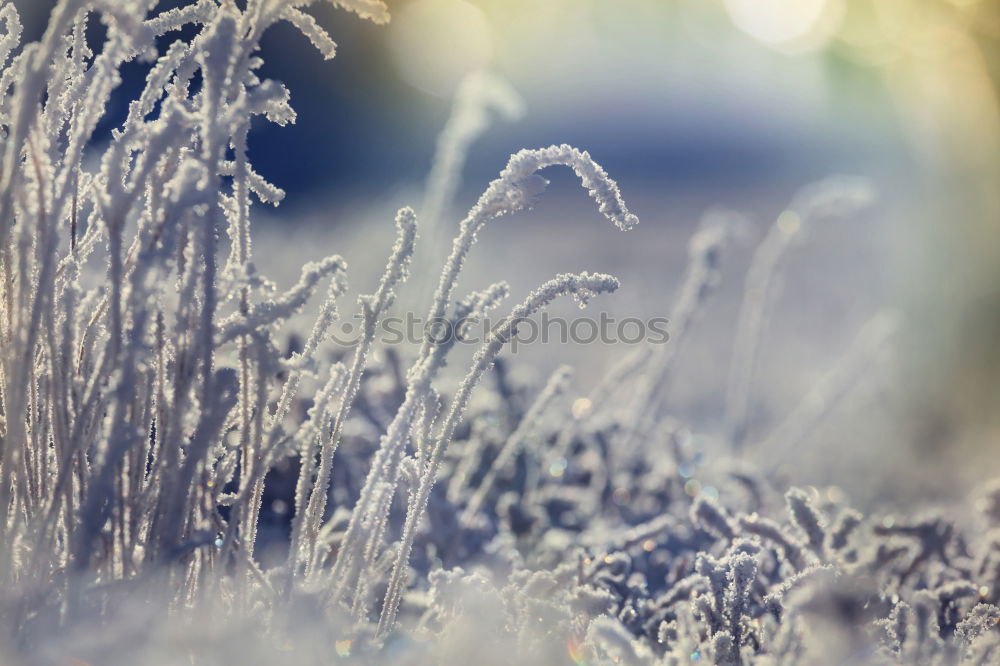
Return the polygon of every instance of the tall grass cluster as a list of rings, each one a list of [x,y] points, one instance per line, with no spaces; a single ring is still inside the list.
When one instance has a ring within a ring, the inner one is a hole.
[[[40,41],[23,45],[15,6],[2,2],[0,51],[0,509],[0,664],[268,663],[644,663],[992,663],[1000,657],[1000,489],[983,493],[980,519],[939,515],[899,521],[861,516],[836,495],[815,489],[776,490],[770,479],[747,465],[716,461],[729,482],[711,491],[694,480],[703,461],[689,430],[664,404],[677,353],[718,283],[720,263],[739,223],[730,216],[708,217],[689,243],[689,264],[671,312],[671,344],[645,347],[615,364],[587,397],[569,404],[572,369],[561,366],[541,388],[510,383],[500,356],[522,322],[561,297],[587,302],[619,287],[614,276],[588,272],[555,275],[501,315],[453,392],[441,393],[439,380],[455,343],[426,339],[412,354],[377,348],[377,330],[408,278],[422,223],[409,207],[385,224],[385,272],[355,303],[344,303],[349,266],[336,254],[302,266],[299,281],[283,290],[255,269],[250,222],[257,204],[279,204],[285,193],[256,172],[248,153],[254,121],[295,122],[287,88],[261,76],[260,37],[277,22],[290,22],[328,59],[336,44],[307,10],[312,0],[199,0],[162,12],[154,0],[60,0]],[[637,225],[616,184],[589,154],[569,145],[517,151],[460,222],[427,308],[427,321],[471,322],[503,309],[511,289],[501,282],[463,295],[457,284],[483,227],[531,207],[548,183],[539,173],[553,166],[571,169],[604,218],[623,231]],[[800,192],[768,233],[749,269],[727,399],[727,428],[734,453],[747,451],[754,371],[772,279],[796,239],[824,217],[849,215],[871,197],[865,183],[840,177]],[[467,148],[497,113],[516,117],[521,103],[503,82],[479,74],[463,88],[441,140],[423,206],[429,236],[450,233],[447,218]],[[784,446],[798,446],[891,338],[895,319],[884,313],[862,332],[847,358],[770,436]],[[94,140],[125,62],[146,62],[146,84],[107,143]],[[358,309],[361,339],[345,356],[331,357],[329,335],[341,312]],[[262,554],[262,532],[281,502],[289,511],[278,554]],[[389,21],[388,8],[379,0],[331,0],[364,20]],[[290,319],[305,312],[313,322],[289,351]],[[87,26],[100,20],[107,29],[102,44],[92,44]]]

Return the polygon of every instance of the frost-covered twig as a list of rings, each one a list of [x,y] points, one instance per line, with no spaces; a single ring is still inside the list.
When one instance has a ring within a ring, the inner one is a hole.
[[[746,278],[744,293],[734,340],[734,347],[726,395],[726,419],[727,435],[734,446],[741,447],[747,435],[752,385],[759,344],[769,303],[771,286],[780,261],[793,242],[815,218],[850,215],[869,204],[873,197],[870,184],[861,179],[841,176],[828,179],[802,189],[769,229],[753,256]]]
[[[423,202],[420,209],[425,225],[426,244],[435,263],[442,259],[436,254],[446,228],[444,224],[444,217],[450,210],[470,146],[489,127],[492,110],[500,117],[509,120],[515,120],[524,114],[523,102],[507,82],[486,71],[476,71],[467,75],[460,83],[455,95],[451,113],[437,140],[436,150],[428,177]]]
[[[448,414],[440,426],[431,449],[423,461],[419,483],[410,496],[403,532],[387,590],[377,632],[381,637],[393,627],[401,596],[405,573],[417,526],[424,513],[431,489],[436,479],[441,460],[463,415],[472,391],[503,348],[515,334],[518,324],[539,311],[560,295],[570,294],[582,305],[595,295],[615,291],[619,282],[610,275],[581,273],[560,275],[541,286],[519,305],[494,329],[473,360],[473,364],[459,388]]]
[[[539,418],[549,406],[566,388],[568,382],[572,375],[572,369],[567,366],[561,366],[551,376],[543,389],[516,428],[502,445],[483,479],[470,498],[462,514],[462,522],[467,523],[476,515],[485,499],[491,491],[499,474],[508,466],[526,437],[537,424]]]
[[[304,536],[310,546],[310,556],[305,559],[310,570],[314,565],[316,538],[325,507],[333,455],[338,447],[343,426],[358,390],[363,372],[377,331],[377,325],[395,297],[395,287],[406,279],[416,239],[416,216],[410,208],[403,208],[396,215],[397,238],[390,257],[375,293],[370,296],[362,296],[359,300],[362,310],[362,338],[356,347],[337,411],[333,419],[330,435],[322,434],[327,442],[322,449],[319,463],[307,504],[297,508],[297,516],[292,539],[293,548],[290,552],[290,562],[294,568],[302,556],[297,547]],[[302,475],[312,475],[312,460],[302,455]]]

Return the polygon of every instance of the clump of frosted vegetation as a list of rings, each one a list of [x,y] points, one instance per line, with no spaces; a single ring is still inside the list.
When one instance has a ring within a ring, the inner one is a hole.
[[[377,328],[409,273],[420,223],[412,209],[399,210],[382,277],[355,305],[337,302],[346,290],[347,265],[338,255],[304,265],[298,282],[283,291],[255,270],[250,230],[254,201],[277,205],[284,193],[259,175],[247,157],[254,117],[285,125],[296,118],[283,85],[260,77],[259,38],[274,23],[289,21],[328,58],[336,45],[308,12],[309,0],[202,0],[156,14],[154,0],[61,0],[40,42],[21,44],[18,14],[8,1],[0,9],[0,351],[0,641],[4,663],[481,663],[589,664],[995,663],[1000,657],[1000,489],[987,487],[978,501],[979,518],[929,515],[908,520],[863,516],[838,495],[809,488],[778,492],[767,474],[718,462],[723,485],[700,492],[689,477],[702,460],[689,431],[664,404],[677,351],[718,282],[720,261],[738,223],[731,215],[710,215],[691,240],[687,270],[672,309],[673,344],[641,350],[615,364],[587,397],[568,407],[572,370],[561,366],[541,388],[512,384],[504,372],[489,374],[521,321],[565,295],[584,303],[619,286],[614,276],[586,272],[554,275],[501,317],[451,395],[436,388],[453,346],[428,340],[408,359],[390,349],[373,362]],[[605,218],[623,230],[636,225],[616,185],[588,154],[567,145],[517,152],[460,223],[428,310],[428,320],[470,321],[502,308],[510,289],[502,283],[456,296],[458,278],[484,225],[530,207],[547,186],[539,171],[556,165],[572,169]],[[729,444],[746,449],[756,350],[766,316],[767,288],[792,242],[820,217],[849,213],[868,196],[858,182],[835,180],[802,193],[778,220],[751,262],[728,398]],[[434,229],[443,229],[466,149],[488,125],[488,107],[515,117],[520,102],[501,82],[479,75],[463,89],[439,152],[424,204]],[[787,446],[799,444],[892,337],[894,317],[880,314],[844,359],[769,437]],[[124,62],[148,62],[147,83],[98,160],[85,159]],[[291,520],[280,558],[259,553],[269,480],[290,471]],[[362,338],[343,361],[324,353],[339,307],[360,309]],[[381,0],[332,0],[332,4],[378,23],[390,19]],[[294,352],[282,353],[290,317],[307,310],[314,320]],[[105,23],[107,38],[95,52],[85,37],[89,22]],[[474,390],[492,398],[470,406]]]

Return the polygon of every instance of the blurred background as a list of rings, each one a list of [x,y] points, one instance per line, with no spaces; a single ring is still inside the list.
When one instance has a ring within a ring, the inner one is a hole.
[[[285,129],[261,124],[250,137],[255,169],[289,192],[280,209],[258,211],[257,265],[284,285],[292,282],[302,261],[336,251],[348,257],[356,290],[369,291],[391,243],[392,211],[401,204],[419,205],[438,134],[448,118],[457,84],[472,71],[486,68],[508,81],[526,103],[523,119],[497,122],[472,147],[453,209],[445,217],[454,225],[516,149],[566,142],[589,151],[617,181],[642,225],[625,235],[604,222],[568,173],[546,173],[553,185],[534,211],[498,222],[484,232],[461,284],[464,291],[507,278],[517,300],[538,282],[561,270],[606,270],[622,278],[621,293],[593,304],[617,317],[663,315],[684,269],[686,240],[705,211],[721,205],[750,219],[744,238],[726,253],[721,286],[682,352],[670,406],[707,436],[718,433],[736,313],[752,248],[802,185],[841,172],[870,178],[879,196],[875,206],[849,219],[817,220],[787,257],[764,334],[751,425],[760,440],[842,358],[866,320],[888,307],[904,314],[889,363],[874,363],[807,442],[795,450],[761,454],[764,464],[795,469],[796,482],[837,483],[862,498],[904,502],[962,495],[969,485],[990,474],[1000,448],[1000,102],[1000,3],[986,0],[388,0],[394,17],[388,26],[375,26],[324,3],[311,10],[339,44],[338,57],[328,63],[287,24],[274,28],[264,40],[265,74],[288,85],[299,121]],[[626,350],[557,344],[522,350],[522,372],[540,377],[558,361],[577,365],[581,394]],[[148,65],[126,67],[123,85],[96,142],[119,122]],[[51,2],[16,0],[30,39],[40,36]],[[437,270],[419,264],[414,270],[426,283]]]

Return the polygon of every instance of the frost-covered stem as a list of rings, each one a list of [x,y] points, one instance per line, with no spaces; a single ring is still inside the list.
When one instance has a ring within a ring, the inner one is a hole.
[[[483,226],[492,219],[528,208],[548,183],[535,172],[550,166],[561,165],[572,168],[598,206],[600,212],[622,230],[626,230],[638,223],[638,218],[628,211],[616,184],[589,154],[564,144],[535,150],[523,150],[511,156],[506,167],[488,187],[460,225],[459,233],[454,239],[451,253],[446,261],[426,321],[441,321],[445,315],[464,263]],[[433,341],[429,335],[423,343],[416,363],[413,378],[421,381],[409,381],[403,403],[389,427],[394,436],[383,439],[349,526],[345,544],[351,544],[358,528],[357,516],[368,511],[375,481],[386,472],[381,468],[392,458],[382,456],[382,447],[399,445],[409,428],[417,406],[437,367],[427,361],[432,355]],[[343,562],[351,557],[339,557],[334,571],[339,573]]]
[[[416,393],[408,390],[407,396],[397,411],[385,434],[381,439],[370,469],[362,488],[341,543],[341,547],[330,575],[331,583],[330,596],[335,602],[344,594],[362,565],[362,552],[366,539],[364,534],[365,524],[376,520],[375,499],[378,488],[390,476],[389,471],[395,451],[405,444],[407,431],[417,409],[416,400],[412,397]],[[426,376],[429,374],[417,366],[410,372]],[[425,385],[429,389],[429,376]],[[413,386],[421,388],[422,382]]]
[[[109,248],[109,282],[111,289],[110,310],[111,332],[111,340],[110,355],[112,359],[118,359],[122,336],[122,232],[125,221],[116,214],[113,219],[108,220]]]
[[[360,385],[361,378],[377,331],[378,322],[393,301],[395,287],[406,279],[416,239],[416,216],[410,207],[399,210],[396,216],[397,238],[385,270],[374,295],[361,297],[363,337],[355,349],[348,376],[333,423],[332,429],[322,450],[316,479],[312,486],[307,506],[296,508],[296,512],[303,511],[303,519],[293,540],[293,545],[297,546],[304,539],[309,543],[306,574],[310,576],[315,566],[317,538],[325,509],[332,469],[332,458],[339,444],[341,432]],[[294,571],[300,555],[297,548],[290,552],[290,561]],[[312,465],[312,460],[302,459],[303,470]]]
[[[356,580],[367,563],[364,557],[367,546],[372,542],[370,533],[384,516],[380,514],[384,492],[383,488],[388,487],[394,492],[399,480],[399,464],[402,451],[409,439],[411,426],[422,406],[426,396],[433,394],[431,382],[436,372],[442,365],[452,344],[441,344],[432,348],[432,355],[423,361],[418,360],[409,372],[404,400],[398,409],[380,442],[344,535],[338,555],[329,577],[332,582],[329,597],[336,602]]]
[[[562,274],[544,284],[519,305],[500,323],[474,357],[472,366],[459,388],[430,450],[425,457],[417,487],[411,493],[401,539],[396,556],[376,634],[383,638],[393,626],[401,597],[404,579],[418,524],[422,517],[443,456],[466,409],[471,392],[515,333],[518,324],[539,311],[558,296],[569,293],[575,295],[583,304],[592,295],[616,291],[619,282],[610,275],[581,273],[583,274]]]
[[[734,447],[741,448],[748,434],[750,402],[760,339],[769,305],[771,285],[782,258],[795,239],[799,237],[805,224],[810,224],[814,218],[829,216],[846,216],[870,204],[873,198],[871,187],[864,179],[841,176],[835,176],[806,187],[797,193],[790,205],[776,220],[755,252],[747,273],[743,297],[736,329],[734,347],[726,393],[726,427],[729,440]]]
[[[684,279],[675,299],[670,315],[672,345],[658,347],[654,353],[653,369],[656,387],[662,386],[678,347],[686,337],[719,280],[720,255],[725,244],[731,236],[732,228],[728,221],[709,217],[702,226],[690,239],[687,246],[688,262]]]
[[[264,457],[269,460],[281,431],[281,424],[290,411],[293,401],[297,394],[304,373],[309,365],[314,362],[315,353],[325,338],[330,327],[337,317],[336,301],[346,289],[347,285],[343,277],[343,270],[335,272],[327,291],[326,298],[320,307],[320,311],[302,349],[294,358],[294,366],[290,370],[287,378],[281,389],[277,403],[268,420],[266,438],[267,450]]]
[[[284,433],[282,423],[290,410],[304,372],[337,315],[336,300],[346,288],[344,277],[346,263],[340,256],[334,255],[318,263],[308,263],[303,269],[303,278],[282,299],[263,304],[254,311],[241,313],[242,321],[229,328],[248,332],[256,347],[261,351],[257,365],[258,369],[265,367],[270,363],[264,352],[269,347],[262,334],[254,329],[257,323],[286,318],[306,299],[317,281],[328,273],[332,275],[327,295],[303,348],[292,360],[287,379],[283,385],[273,412],[268,415],[266,423],[264,417],[267,399],[266,382],[250,380],[241,384],[242,401],[247,406],[239,408],[240,436],[239,450],[243,452],[244,464],[239,497],[233,504],[233,516],[243,516],[245,524],[244,533],[249,535],[256,530],[255,522],[257,518],[254,507],[259,505],[264,487],[264,477],[280,449]],[[250,385],[256,387],[256,406],[251,406]],[[301,518],[297,509],[293,529],[294,538],[297,523]],[[270,305],[265,316],[259,315],[264,305]],[[304,466],[301,473],[310,474],[312,470]],[[237,521],[231,521],[228,536]],[[249,355],[250,343],[245,346]],[[241,338],[248,333],[239,333]]]
[[[237,562],[247,580],[253,575],[250,565],[253,560],[260,510],[262,503],[265,476],[267,471],[264,447],[264,422],[267,409],[268,385],[263,379],[261,368],[266,368],[269,361],[269,346],[264,335],[256,333],[252,337],[251,349],[256,352],[256,366],[257,376],[251,381],[254,391],[249,443],[241,460],[243,467],[240,480],[241,486],[240,502],[234,506],[234,522],[242,521],[239,535],[242,542],[241,559]]]
[[[61,0],[53,10],[40,43],[32,45],[30,54],[23,64],[23,68],[11,106],[11,117],[4,142],[5,148],[0,165],[0,247],[6,247],[8,235],[15,217],[12,213],[13,197],[17,189],[15,180],[21,176],[21,170],[17,168],[31,124],[36,120],[37,105],[45,91],[48,69],[62,45],[63,36],[71,25],[79,8],[85,4],[84,0]]]
[[[230,89],[238,73],[236,58],[239,42],[237,20],[234,7],[224,5],[204,32],[197,55],[203,78],[203,89],[199,96],[198,114],[201,125],[202,140],[199,155],[204,172],[196,188],[203,191],[217,190],[219,168],[232,135],[232,117],[225,107]],[[192,337],[192,362],[196,359],[200,371],[199,394],[201,398],[199,423],[195,431],[204,438],[220,425],[225,416],[217,411],[225,404],[223,397],[214,393],[215,316],[217,307],[216,276],[217,246],[216,233],[218,206],[209,206],[200,217],[200,236],[194,257],[201,259],[200,283],[201,299],[197,313],[197,329]],[[171,528],[160,534],[164,551],[174,548],[183,525],[175,515],[167,516],[167,523]],[[182,482],[193,474],[192,469],[186,467],[174,474],[175,510],[187,508],[186,498],[178,494],[187,491]],[[208,444],[202,442],[189,453],[197,458],[193,464],[200,462]]]
[[[64,284],[58,299],[64,308],[64,319],[57,335],[57,324],[50,321],[48,327],[50,372],[54,382],[54,392],[58,397],[50,401],[49,413],[53,426],[53,454],[50,467],[61,470],[63,461],[73,453],[69,439],[73,411],[72,378],[72,347],[70,343],[73,333],[71,322],[75,311],[75,293],[71,286]],[[36,545],[39,553],[49,550],[45,539],[52,529],[53,518],[58,510],[60,502],[67,494],[50,479],[46,492],[48,501],[41,518],[41,533],[36,536]],[[51,318],[58,322],[55,300],[53,299]],[[62,346],[59,345],[58,333],[62,336]],[[45,475],[49,476],[48,468]]]
[[[289,552],[286,564],[287,569],[285,595],[290,592],[296,562],[300,561],[299,552],[304,509],[307,504],[311,487],[314,482],[314,460],[319,447],[323,432],[332,424],[335,396],[342,394],[347,375],[343,365],[339,363],[330,369],[330,376],[322,389],[315,394],[313,406],[309,410],[306,423],[302,427],[296,437],[300,462],[300,467],[293,498],[294,512],[292,518]]]
[[[434,241],[441,227],[441,219],[452,203],[471,144],[488,129],[491,109],[504,119],[515,120],[524,114],[523,102],[507,82],[485,71],[475,71],[466,76],[459,85],[453,103],[450,116],[438,137],[421,209],[421,214],[428,229],[427,233]]]
[[[454,239],[451,253],[446,261],[426,320],[431,322],[443,320],[455,288],[459,274],[480,230],[490,220],[528,208],[548,183],[535,173],[548,166],[562,165],[572,168],[597,204],[600,212],[622,230],[626,230],[638,223],[638,218],[627,210],[616,184],[588,154],[565,144],[536,150],[523,150],[511,156],[506,167],[488,187],[460,225],[459,233]],[[409,376],[403,402],[381,441],[354,510],[331,576],[333,583],[332,598],[337,599],[358,570],[358,562],[365,539],[360,535],[363,521],[375,519],[373,502],[376,485],[390,476],[394,448],[405,445],[413,419],[446,352],[440,345],[435,351],[432,336],[426,337]],[[434,354],[442,354],[439,360],[433,361]]]
[[[561,165],[571,168],[597,204],[600,212],[622,230],[627,230],[638,224],[638,218],[628,211],[616,183],[586,152],[564,144],[546,148],[520,151],[512,156],[498,178],[491,182],[476,204],[461,223],[459,233],[454,240],[451,253],[445,263],[427,320],[432,323],[443,318],[456,285],[458,276],[481,229],[490,220],[528,208],[548,183],[537,172],[550,166]],[[420,357],[426,356],[433,341],[427,338],[422,345]]]
[[[6,414],[16,415],[8,420],[0,462],[2,466],[0,497],[5,508],[9,506],[11,485],[16,485],[19,476],[26,485],[21,496],[26,514],[31,508],[31,463],[29,456],[32,446],[25,428],[25,414],[33,414],[31,433],[38,433],[37,405],[30,404],[36,385],[34,360],[42,318],[54,288],[52,283],[55,275],[55,256],[58,239],[54,229],[55,220],[46,204],[49,187],[41,164],[40,143],[45,140],[38,131],[34,141],[29,135],[27,160],[32,169],[37,199],[36,206],[37,221],[35,225],[25,223],[19,240],[21,256],[19,300],[18,314],[22,316],[27,311],[27,321],[18,320],[16,330],[11,332],[12,343],[8,347],[12,354],[5,376],[14,379]],[[19,512],[15,512],[10,526],[5,519],[0,536],[9,528],[16,527],[23,515]],[[27,268],[29,247],[34,244],[33,269],[30,274]]]
[[[726,429],[731,444],[739,449],[746,439],[752,385],[761,333],[767,308],[772,279],[779,262],[790,243],[798,234],[802,221],[791,211],[782,214],[771,228],[755,252],[747,274],[743,298],[736,327],[733,355],[726,392]]]
[[[174,315],[173,332],[176,337],[170,391],[169,407],[162,428],[157,428],[160,439],[161,460],[159,471],[162,478],[152,525],[150,531],[158,540],[157,548],[147,552],[147,560],[157,560],[160,552],[174,547],[167,529],[160,529],[160,525],[172,520],[171,513],[179,510],[177,506],[178,499],[187,489],[179,488],[176,482],[177,474],[181,459],[180,447],[184,422],[183,415],[188,408],[190,389],[194,382],[196,365],[191,343],[194,333],[190,324],[195,315],[193,308],[198,277],[197,265],[188,258],[181,269],[179,307]],[[195,233],[188,229],[181,237],[180,249],[186,247],[193,257],[197,255],[188,237]]]
[[[205,35],[204,53],[199,54],[204,80],[200,110],[204,136],[201,160],[210,173],[217,173],[226,148],[230,142],[225,121],[226,90],[235,76],[233,57],[238,43],[236,20],[223,9]],[[202,296],[198,347],[201,365],[201,390],[204,397],[212,396],[212,381],[215,340],[216,284],[216,224],[217,206],[210,206],[202,221]],[[210,181],[205,186],[216,184]]]
[[[402,451],[409,440],[414,419],[419,415],[421,428],[428,426],[428,401],[436,402],[436,394],[431,385],[436,372],[440,369],[457,339],[456,334],[433,346],[429,357],[417,361],[409,372],[403,401],[381,442],[350,520],[332,574],[332,598],[336,599],[356,580],[360,581],[363,568],[373,566],[378,541],[385,526],[387,503],[398,487]],[[456,305],[451,326],[457,326],[459,322],[481,318],[508,295],[509,288],[503,281],[471,295]],[[422,446],[425,438],[423,431],[418,432],[418,446]],[[424,453],[422,448],[417,448],[418,461]]]
[[[298,528],[292,538],[292,544],[296,548],[289,553],[293,559],[293,571],[297,568],[301,555],[299,551],[301,541],[304,537],[309,545],[306,556],[306,576],[311,576],[314,567],[319,529],[325,510],[332,470],[332,457],[339,443],[344,420],[356,396],[360,381],[374,337],[377,320],[365,307],[363,326],[364,330],[363,339],[355,349],[347,379],[333,422],[332,430],[320,452],[320,460],[316,470],[316,477],[310,489],[306,505],[296,509],[297,515],[301,510],[302,516],[292,528]],[[313,459],[302,456],[302,474],[313,467]]]
[[[506,120],[516,120],[524,113],[523,102],[507,82],[485,71],[475,71],[466,76],[459,85],[454,99],[450,116],[437,139],[436,148],[420,210],[424,225],[428,251],[435,266],[444,258],[437,255],[445,227],[443,218],[451,208],[471,144],[489,128],[491,117],[490,110]]]
[[[135,321],[131,330],[129,343],[122,354],[122,372],[115,388],[109,420],[110,426],[107,438],[98,449],[96,476],[91,484],[80,513],[81,524],[73,548],[72,560],[74,571],[83,572],[89,567],[92,553],[93,543],[113,508],[115,472],[129,449],[137,440],[138,436],[129,417],[131,402],[134,392],[134,376],[136,368],[136,354],[143,341],[146,311],[140,309],[135,314]]]
[[[757,578],[758,566],[756,559],[751,555],[745,552],[734,554],[730,559],[727,613],[729,622],[729,628],[733,638],[733,655],[735,663],[739,664],[743,663],[740,650],[744,642],[743,618],[747,610],[747,605],[752,585]]]
[[[732,231],[731,221],[725,218],[719,219],[714,216],[705,219],[700,228],[690,239],[687,246],[688,260],[684,278],[675,298],[669,319],[671,325],[670,342],[652,349],[646,359],[649,369],[638,378],[636,390],[621,420],[632,425],[624,430],[621,444],[615,448],[626,453],[633,450],[637,441],[644,441],[655,427],[662,410],[674,360],[680,347],[703,309],[719,280],[720,254]]]
[[[461,517],[461,522],[469,524],[491,491],[498,475],[510,464],[525,439],[538,424],[540,419],[551,403],[563,393],[572,375],[572,369],[567,366],[561,366],[550,377],[545,386],[515,429],[502,445],[483,480],[470,499]]]
[[[806,544],[821,560],[825,559],[826,525],[825,517],[816,508],[809,493],[799,488],[792,488],[785,493],[786,507],[793,523],[806,538]]]
[[[378,516],[370,527],[361,557],[361,573],[358,577],[352,605],[352,614],[357,622],[367,619],[366,604],[369,600],[372,586],[380,580],[374,569],[389,522],[388,518],[391,505],[395,497],[398,483],[398,470],[404,454],[403,447],[397,447],[390,462],[391,480],[379,484],[375,500],[375,508],[371,515]]]
[[[229,233],[232,245],[230,256],[230,265],[234,264],[241,273],[247,273],[250,257],[249,212],[249,195],[247,181],[247,173],[249,169],[247,158],[247,134],[249,130],[249,121],[240,124],[234,140],[236,168],[233,183],[236,212],[231,221]],[[249,445],[251,418],[250,389],[252,378],[250,366],[250,342],[249,335],[245,334],[238,337],[237,346],[239,361],[239,396],[237,405],[239,422],[239,449],[247,452]],[[240,290],[238,310],[242,317],[248,318],[250,309],[250,291],[248,285],[243,285]]]

